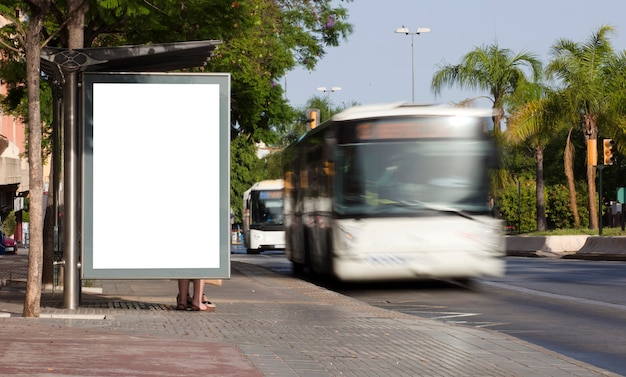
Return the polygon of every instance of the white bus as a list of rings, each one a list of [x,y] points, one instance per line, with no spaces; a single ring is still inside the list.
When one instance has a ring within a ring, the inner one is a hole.
[[[483,276],[502,276],[505,271],[505,249],[501,222],[492,216],[489,204],[489,169],[497,166],[497,150],[487,131],[487,125],[491,123],[492,110],[392,104],[356,107],[337,114],[316,128],[309,131],[285,150],[285,202],[286,256],[292,262],[294,273],[298,274],[307,269],[311,272],[331,275],[343,281],[382,281],[432,279],[467,279]]]
[[[259,253],[263,250],[276,249],[285,249],[285,236],[283,218],[283,190],[284,186],[282,178],[275,180],[268,180],[257,182],[243,194],[243,207],[244,211],[243,218],[244,245],[248,253],[253,254]]]

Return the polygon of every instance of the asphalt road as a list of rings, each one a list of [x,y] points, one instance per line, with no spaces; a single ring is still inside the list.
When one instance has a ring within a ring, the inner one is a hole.
[[[508,257],[507,262],[507,274],[504,278],[475,280],[468,287],[449,282],[434,281],[410,283],[376,284],[341,284],[318,282],[334,290],[373,305],[414,315],[462,325],[491,329],[511,335],[554,351],[626,376],[626,339],[624,333],[626,319],[626,262],[591,261],[536,258],[520,258]],[[258,255],[245,255],[245,251],[234,249],[234,258],[264,266],[280,273],[291,274],[291,265],[280,251],[268,251]]]

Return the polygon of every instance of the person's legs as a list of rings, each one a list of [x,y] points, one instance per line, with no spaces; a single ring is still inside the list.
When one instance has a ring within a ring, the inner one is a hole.
[[[193,279],[194,289],[192,303],[192,309],[196,311],[210,311],[214,310],[214,305],[207,305],[203,303],[204,289],[204,279]]]
[[[204,281],[201,279],[194,279],[193,282],[193,291],[192,304],[194,308],[199,308],[199,310],[205,310],[206,306],[201,301],[203,293],[204,285]]]
[[[187,279],[179,279],[178,281],[178,285],[179,293],[177,297],[177,305],[176,309],[179,310],[186,310],[187,306],[187,297],[189,294],[189,280]]]

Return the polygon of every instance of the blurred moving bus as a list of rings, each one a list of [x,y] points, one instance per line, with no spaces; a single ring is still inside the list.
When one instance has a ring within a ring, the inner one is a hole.
[[[255,183],[251,188],[244,192],[243,197],[243,207],[244,211],[243,218],[244,245],[250,254],[259,253],[265,249],[285,249],[285,236],[283,220],[283,188],[284,186],[282,178],[277,180],[266,180]]]
[[[294,273],[310,272],[331,275],[343,281],[381,281],[431,279],[467,279],[483,276],[502,276],[505,270],[505,250],[501,222],[492,216],[489,201],[489,169],[497,166],[497,149],[487,130],[487,125],[492,124],[492,110],[392,104],[355,107],[338,114],[308,132],[286,149],[284,156],[286,256],[292,262]]]

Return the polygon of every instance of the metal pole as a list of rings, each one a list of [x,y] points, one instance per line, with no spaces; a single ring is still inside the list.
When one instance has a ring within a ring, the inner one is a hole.
[[[430,32],[430,28],[422,27],[418,28],[416,32],[411,32],[407,27],[403,26],[401,28],[397,28],[394,32],[407,35],[411,34],[411,50],[412,60],[411,64],[412,76],[412,103],[415,103],[415,98],[414,79],[415,75],[414,68],[414,39],[415,35],[419,35],[422,33]]]
[[[597,166],[598,170],[598,203],[599,229],[599,233],[600,237],[602,235],[603,227],[603,213],[602,206],[603,208],[602,197],[602,171],[604,166],[603,165],[599,165]]]
[[[518,178],[517,183],[517,190],[518,206],[517,210],[518,224],[517,228],[518,232],[518,236],[521,232],[521,194],[520,185],[520,181]]]
[[[622,226],[622,232],[624,229],[624,212],[625,206],[624,208],[624,203],[622,203],[622,212],[621,212],[619,217],[620,221],[620,225]]]
[[[79,266],[78,231],[77,210],[78,212],[77,170],[78,154],[77,131],[77,93],[78,87],[77,83],[78,71],[74,69],[70,70],[63,69],[65,77],[64,96],[64,173],[63,181],[64,187],[63,233],[64,257],[64,308],[69,309],[77,309],[79,305],[79,299],[80,283],[78,270]]]
[[[414,71],[414,38],[415,34],[412,33],[411,36],[411,40],[412,60],[412,103],[415,103],[414,81],[415,74]]]

